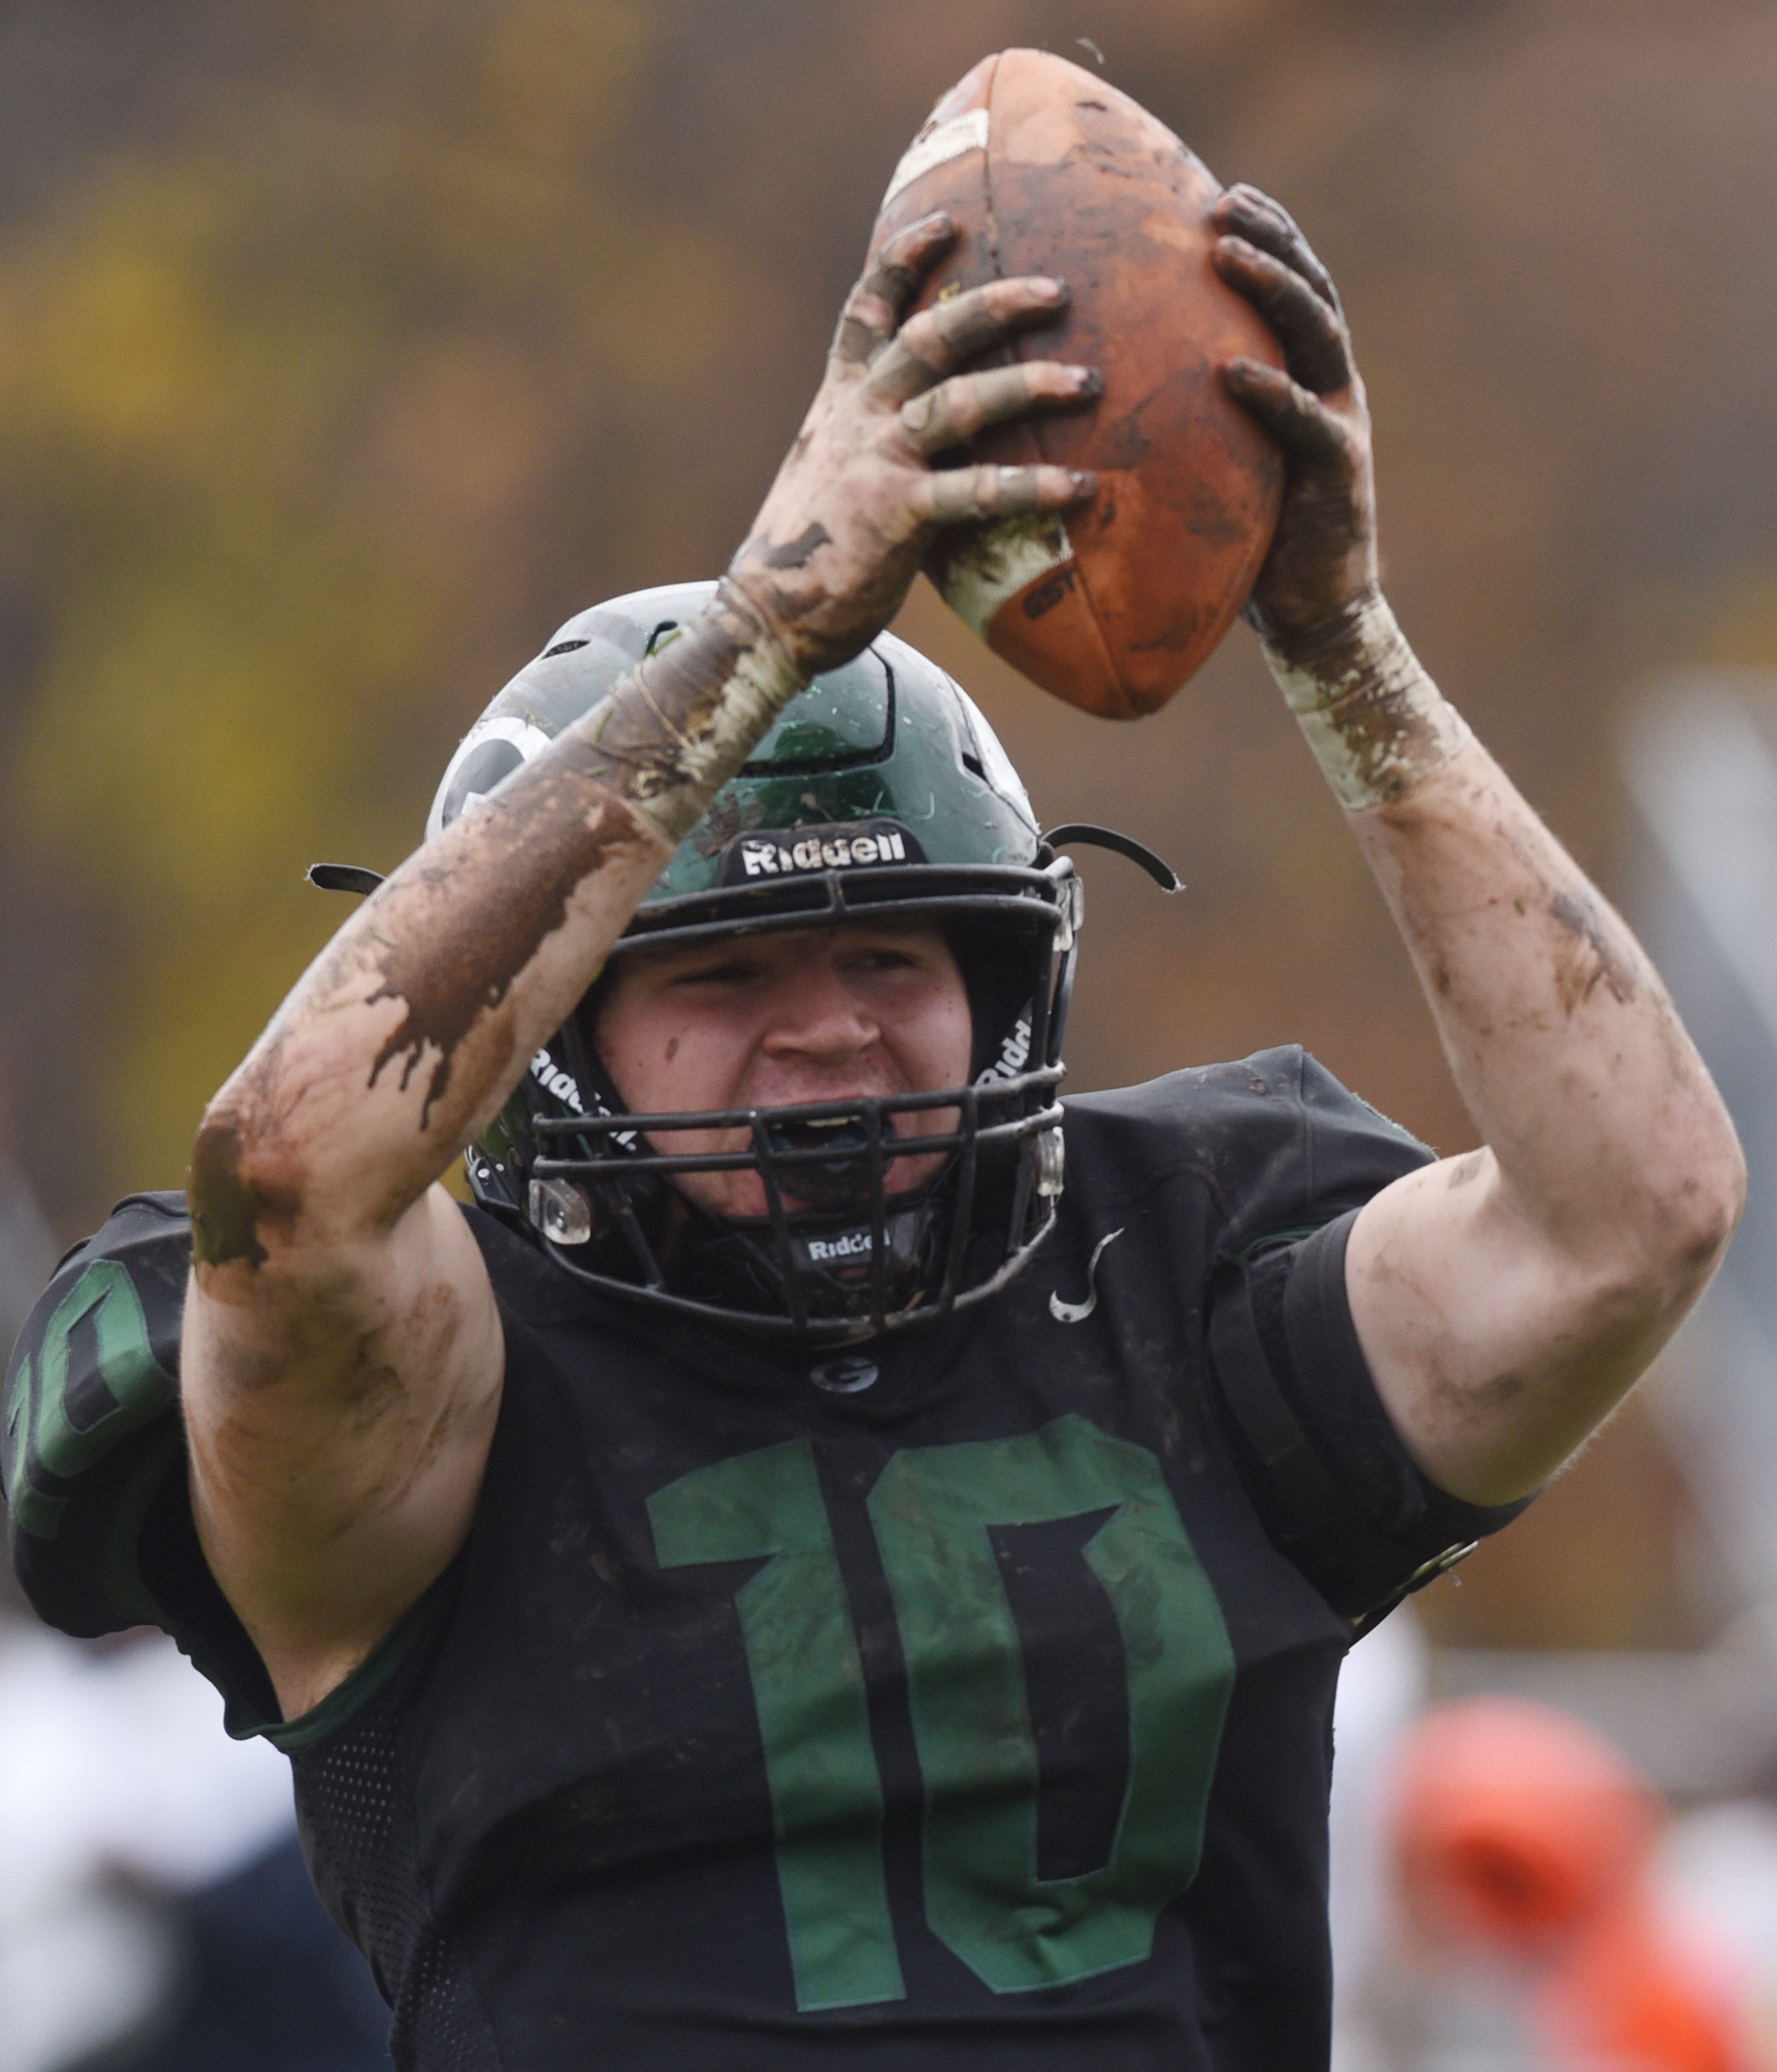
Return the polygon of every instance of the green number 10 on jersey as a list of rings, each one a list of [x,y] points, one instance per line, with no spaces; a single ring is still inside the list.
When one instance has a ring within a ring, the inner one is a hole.
[[[1193,1878],[1235,1663],[1220,1610],[1153,1454],[1071,1416],[1019,1438],[908,1449],[893,1457],[867,1502],[901,1634],[925,1799],[925,1910],[932,1930],[993,1992],[1017,1993],[1063,1984],[1146,1959],[1158,1914]],[[734,1597],[759,1719],[797,2003],[803,2012],[902,1999],[904,1990],[886,1896],[882,1858],[883,1794],[872,1748],[864,1673],[810,1441],[800,1439],[713,1465],[659,1490],[648,1503],[658,1558],[664,1568],[754,1558],[767,1562]],[[1128,1679],[1128,1778],[1109,1860],[1084,1876],[1038,1876],[1039,1762],[1018,1630],[989,1529],[1043,1523],[1110,1511],[1081,1552],[1115,1613]]]

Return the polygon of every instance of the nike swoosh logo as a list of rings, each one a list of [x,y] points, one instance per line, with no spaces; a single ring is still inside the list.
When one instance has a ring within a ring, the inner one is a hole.
[[[1120,1227],[1100,1239],[1092,1253],[1088,1268],[1088,1291],[1084,1301],[1078,1303],[1063,1302],[1058,1291],[1051,1293],[1049,1307],[1051,1316],[1059,1322],[1072,1324],[1084,1321],[1095,1311],[1098,1299],[1095,1277],[1100,1257],[1107,1248],[1124,1233],[1124,1227]]]

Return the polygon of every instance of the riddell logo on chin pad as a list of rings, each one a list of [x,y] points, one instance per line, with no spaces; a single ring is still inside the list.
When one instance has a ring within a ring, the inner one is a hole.
[[[916,838],[899,822],[878,820],[755,832],[739,837],[730,844],[723,857],[719,882],[726,886],[845,869],[925,862],[926,859]]]
[[[833,1240],[811,1239],[808,1244],[808,1257],[813,1264],[833,1263],[869,1255],[874,1248],[871,1235],[868,1231],[860,1229]]]

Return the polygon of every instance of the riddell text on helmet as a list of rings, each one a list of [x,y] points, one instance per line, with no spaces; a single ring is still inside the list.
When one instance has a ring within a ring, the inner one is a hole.
[[[887,832],[882,834],[799,840],[789,846],[755,839],[743,840],[740,852],[744,873],[749,878],[763,874],[787,874],[833,868],[906,861],[907,850],[904,839],[899,833]]]
[[[918,837],[902,823],[885,816],[857,822],[808,824],[788,828],[760,827],[732,839],[724,849],[718,877],[724,887],[778,876],[791,876],[858,867],[925,864],[928,859]]]

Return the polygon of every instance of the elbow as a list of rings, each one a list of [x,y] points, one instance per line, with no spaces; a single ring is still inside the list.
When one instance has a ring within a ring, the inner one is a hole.
[[[1726,1112],[1718,1109],[1705,1137],[1673,1157],[1663,1184],[1655,1191],[1647,1221],[1643,1271],[1664,1297],[1664,1306],[1681,1314],[1694,1302],[1720,1264],[1739,1222],[1746,1197],[1747,1171],[1743,1152]]]
[[[250,1059],[212,1100],[194,1141],[187,1183],[195,1262],[200,1269],[233,1268],[257,1276],[265,1268],[279,1281],[306,1281],[335,1272],[343,1256],[384,1242],[413,1198],[393,1186],[377,1141],[351,1103],[315,1096],[315,1081],[292,1082]]]
[[[1700,1205],[1693,1219],[1692,1240],[1701,1277],[1705,1281],[1718,1265],[1738,1227],[1746,1207],[1748,1174],[1744,1153],[1733,1125],[1724,1112],[1721,1122],[1721,1142],[1711,1172],[1696,1185]]]
[[[289,1232],[300,1207],[300,1192],[292,1182],[289,1157],[258,1128],[225,1090],[207,1111],[194,1143],[188,1184],[194,1260],[201,1267],[217,1268],[238,1264],[255,1272],[270,1256],[266,1240]]]
[[[1746,1196],[1746,1165],[1738,1140],[1726,1112],[1717,1106],[1693,1121],[1683,1137],[1649,1129],[1623,1161],[1587,1178],[1583,1208],[1557,1244],[1573,1300],[1593,1330],[1635,1343],[1662,1341],[1699,1298],[1722,1260],[1740,1219]]]

